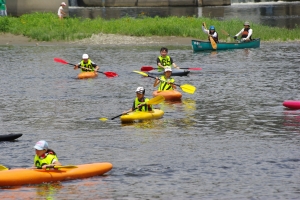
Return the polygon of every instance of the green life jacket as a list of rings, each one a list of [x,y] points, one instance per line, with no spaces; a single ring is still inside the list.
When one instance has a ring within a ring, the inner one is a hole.
[[[42,167],[44,165],[54,164],[53,163],[54,158],[57,162],[58,160],[58,159],[56,155],[48,153],[46,153],[45,156],[41,157],[40,157],[36,155],[35,154],[34,161],[34,165],[39,168],[40,167]]]
[[[140,102],[136,96],[134,104],[135,109],[138,105],[139,105],[143,103],[144,103],[149,101],[148,97],[147,99],[146,97],[144,102]],[[137,112],[144,111],[144,112],[148,111],[148,105],[146,104],[140,107],[140,108],[135,110],[135,112]]]
[[[160,81],[160,84],[158,89],[159,91],[168,90],[173,90],[173,89],[172,85],[168,84],[167,82],[174,83],[175,81],[174,79],[170,77],[169,79],[166,79],[164,75],[159,78],[163,81]],[[165,80],[166,82],[164,82]]]
[[[0,10],[6,10],[6,6],[5,3],[6,5],[6,0],[0,0]]]
[[[94,70],[94,66],[93,68],[92,63],[90,59],[89,58],[87,64],[86,62],[85,64],[83,59],[80,63],[81,67],[81,71],[84,72],[93,72]],[[85,68],[87,69],[84,69]]]
[[[171,64],[171,60],[170,56],[166,56],[166,57],[159,56],[158,59],[159,57],[160,63],[164,66],[171,66],[172,62]],[[162,69],[159,65],[158,67],[158,71],[163,71],[163,67]]]

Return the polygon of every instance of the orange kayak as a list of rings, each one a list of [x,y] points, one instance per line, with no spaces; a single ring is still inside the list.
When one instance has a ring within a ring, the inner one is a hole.
[[[169,100],[173,101],[180,100],[182,96],[183,95],[179,92],[175,90],[167,90],[163,91],[155,91],[153,92],[153,96],[155,97],[159,95],[164,96],[165,98],[165,100]]]
[[[81,79],[89,78],[93,78],[98,77],[96,76],[98,75],[93,72],[82,72],[78,74],[78,78]]]
[[[58,170],[54,170],[32,169],[24,169],[24,168],[0,171],[0,187],[7,186],[17,186],[29,184],[38,184],[48,182],[64,181],[68,180],[86,178],[104,174],[112,169],[113,165],[110,163],[93,163],[91,164],[77,165],[76,164],[77,168],[62,168]]]

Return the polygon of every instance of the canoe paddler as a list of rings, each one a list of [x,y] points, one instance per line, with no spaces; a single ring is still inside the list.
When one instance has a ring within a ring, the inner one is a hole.
[[[82,60],[76,65],[74,67],[75,70],[79,68],[81,68],[81,71],[84,72],[95,72],[97,75],[97,71],[100,69],[99,66],[90,59],[89,58],[88,54],[83,54],[82,56]]]
[[[48,168],[53,168],[53,166],[58,165],[60,166],[61,164],[58,160],[58,159],[55,152],[51,149],[48,148],[48,144],[45,140],[41,140],[37,142],[34,147],[36,154],[34,158],[34,165],[33,167],[45,169]]]
[[[173,61],[173,60],[168,54],[168,49],[166,47],[162,47],[160,50],[160,55],[157,59],[158,72],[159,71],[163,71],[165,67],[169,67],[173,66],[175,68],[180,69]]]
[[[252,40],[251,35],[252,37],[253,31],[250,27],[250,23],[247,21],[245,22],[244,23],[244,28],[238,33],[234,36],[234,39],[237,39],[238,36],[241,35],[241,41],[243,42],[247,42]]]
[[[171,77],[172,71],[173,70],[169,67],[166,67],[164,70],[164,75],[162,75],[159,79],[157,76],[153,85],[153,87],[155,87],[159,84],[160,84],[158,90],[159,91],[168,90],[172,90],[176,89],[176,85],[172,83],[175,83],[175,80]]]
[[[144,111],[152,111],[152,105],[150,105],[144,104],[150,100],[147,98],[145,98],[145,89],[142,87],[138,87],[136,90],[136,97],[133,103],[133,105],[131,109],[123,113],[127,113],[135,110],[137,112]]]

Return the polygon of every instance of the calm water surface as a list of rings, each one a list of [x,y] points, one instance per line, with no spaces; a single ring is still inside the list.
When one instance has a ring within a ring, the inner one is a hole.
[[[144,65],[155,65],[155,60],[159,53],[160,46],[71,46],[0,46],[2,61],[0,96],[0,126],[1,134],[16,133],[24,133],[16,142],[0,142],[1,164],[14,168],[31,166],[33,162],[35,142],[41,139],[47,140],[51,148],[55,149],[62,164],[80,164],[96,162],[111,162],[115,167],[105,176],[100,176],[87,179],[47,184],[25,186],[7,189],[0,189],[0,199],[168,199],[300,199],[300,110],[296,111],[287,110],[281,105],[285,99],[300,100],[299,85],[299,52],[299,43],[263,43],[259,49],[193,53],[189,44],[180,46],[169,46],[170,54],[180,67],[202,67],[202,71],[195,71],[187,77],[175,77],[178,84],[188,83],[198,87],[194,95],[183,93],[182,101],[175,103],[164,103],[157,106],[165,111],[164,118],[155,121],[131,124],[121,124],[119,119],[102,122],[99,117],[109,118],[119,114],[131,107],[136,87],[145,86],[147,96],[151,98],[153,79],[141,77],[131,71],[138,70]],[[72,67],[53,62],[53,57],[59,57],[76,64],[83,53],[89,53],[93,61],[100,65],[102,71],[116,71],[120,76],[109,80],[101,73],[97,79],[80,80],[76,79],[77,73]]]

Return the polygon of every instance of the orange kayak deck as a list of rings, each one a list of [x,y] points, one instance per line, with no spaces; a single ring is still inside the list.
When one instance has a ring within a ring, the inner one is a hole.
[[[164,96],[166,101],[170,100],[168,101],[176,101],[181,99],[182,95],[179,91],[173,90],[166,90],[164,91],[155,91],[153,92],[153,96],[155,97],[159,95]]]
[[[82,72],[78,74],[78,79],[93,78],[97,77],[98,75],[93,72]]]
[[[102,175],[107,172],[111,170],[113,166],[111,163],[93,163],[91,164],[76,165],[78,168],[61,168],[61,170],[52,170],[30,169],[14,169],[10,170],[0,171],[0,187],[7,186],[17,186],[29,184],[38,184],[48,182],[64,181],[76,179],[87,178],[95,176]]]

